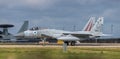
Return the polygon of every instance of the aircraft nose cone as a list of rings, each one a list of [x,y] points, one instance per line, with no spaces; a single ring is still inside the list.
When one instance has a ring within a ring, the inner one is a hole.
[[[14,36],[18,37],[23,37],[24,35],[24,33],[19,33]]]

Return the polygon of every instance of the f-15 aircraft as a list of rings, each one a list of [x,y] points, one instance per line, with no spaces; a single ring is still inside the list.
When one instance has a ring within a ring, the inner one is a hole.
[[[95,38],[103,36],[105,36],[107,35],[102,33],[102,28],[104,20],[103,17],[99,17],[97,21],[95,21],[95,17],[91,17],[85,26],[82,31],[68,31],[53,29],[44,29],[30,30],[24,31],[24,33],[16,35],[19,36],[27,38],[49,38],[49,37],[58,39],[59,40],[63,40],[65,44],[66,43],[68,46],[70,42],[71,45],[75,45],[75,42],[81,40],[82,40],[86,38]]]

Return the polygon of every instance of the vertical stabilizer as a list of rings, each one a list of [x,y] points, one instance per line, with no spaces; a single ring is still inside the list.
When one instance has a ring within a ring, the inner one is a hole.
[[[19,31],[17,32],[19,33],[27,30],[28,29],[28,25],[29,25],[28,21],[24,21],[24,22]]]
[[[83,29],[83,31],[91,31],[92,28],[95,22],[95,17],[91,17]]]
[[[103,17],[99,17],[95,24],[91,30],[92,33],[95,33],[93,34],[97,36],[98,34],[98,36],[102,34],[102,27],[104,22],[104,18]]]

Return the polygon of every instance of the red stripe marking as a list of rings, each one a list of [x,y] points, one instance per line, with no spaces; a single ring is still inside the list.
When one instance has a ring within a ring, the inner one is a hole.
[[[89,30],[87,31],[90,31],[93,25],[93,23],[92,21],[89,27]]]
[[[85,30],[85,31],[89,31],[90,29],[89,28],[91,27],[92,23],[92,21],[90,21],[86,29]]]

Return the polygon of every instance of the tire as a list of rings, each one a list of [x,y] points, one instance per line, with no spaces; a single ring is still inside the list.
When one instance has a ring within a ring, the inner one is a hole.
[[[71,46],[75,46],[75,41],[72,41],[71,44]]]
[[[68,41],[67,41],[63,42],[67,44],[68,47],[69,43]]]

